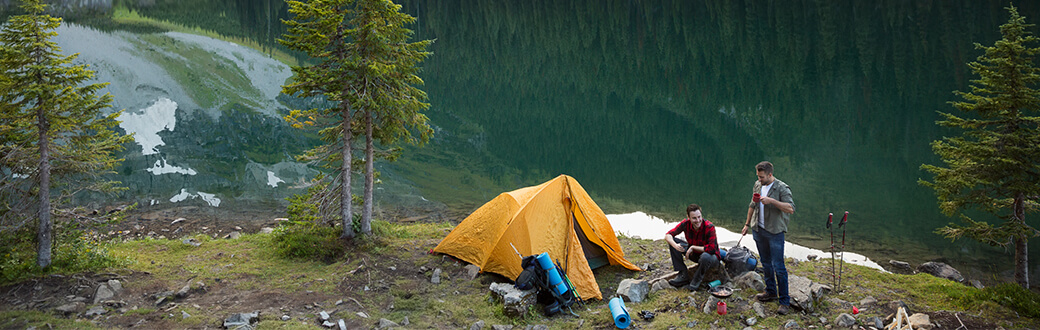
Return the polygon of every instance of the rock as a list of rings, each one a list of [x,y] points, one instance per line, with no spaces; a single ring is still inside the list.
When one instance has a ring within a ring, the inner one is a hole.
[[[324,322],[323,320],[322,326],[326,327],[327,328],[331,328],[335,326],[336,326],[336,324],[331,322],[332,321],[325,320]]]
[[[288,315],[283,315],[281,318],[282,321],[287,321],[291,320],[291,317]]]
[[[483,329],[485,325],[484,321],[480,320],[478,320],[478,321],[471,325],[469,329],[472,330],[481,330]]]
[[[84,315],[87,317],[91,317],[97,315],[102,315],[106,313],[107,311],[104,307],[100,306],[96,306],[86,311]]]
[[[902,274],[912,274],[913,270],[910,264],[906,262],[894,260],[889,260],[890,269],[893,273]]]
[[[698,322],[695,320],[693,320],[687,323],[687,328],[693,328],[697,326]]]
[[[367,313],[361,312],[357,312],[356,315],[358,316],[366,319],[370,317],[369,316]]]
[[[896,300],[891,302],[887,305],[888,311],[889,313],[894,314],[900,309],[898,308],[903,308],[907,313],[911,313],[911,311],[908,306],[903,302],[900,300]]]
[[[744,323],[748,326],[753,326],[757,323],[757,319],[754,317],[751,317],[744,319]]]
[[[259,232],[262,234],[269,234],[273,233],[274,229],[269,227],[262,227]]]
[[[826,321],[828,321],[826,317],[819,317],[819,320],[820,324],[826,325],[828,322]]]
[[[169,302],[172,299],[168,296],[164,296],[157,299],[157,301],[155,303],[156,307],[161,306]]]
[[[223,237],[225,239],[239,239],[237,238],[241,237],[241,233],[237,231],[234,231],[228,234]]]
[[[191,289],[190,284],[185,284],[182,288],[175,293],[174,296],[179,299],[182,299],[186,297],[190,294]]]
[[[963,282],[964,279],[960,272],[947,264],[939,262],[927,262],[917,267],[917,271],[929,274],[941,278],[945,278],[957,282]]]
[[[95,292],[93,303],[96,304],[100,303],[101,301],[108,300],[114,297],[116,293],[105,283],[101,283],[97,288]]]
[[[800,327],[795,320],[789,320],[785,322],[784,327],[786,329],[800,329]]]
[[[930,319],[929,315],[922,313],[915,313],[909,317],[910,326],[914,329],[920,329],[925,330],[932,329],[933,325],[930,323]]]
[[[118,280],[112,279],[106,282],[111,290],[112,290],[115,295],[119,295],[122,292],[123,288],[121,282]]]
[[[468,265],[464,267],[464,269],[467,273],[468,277],[466,277],[470,280],[472,280],[476,278],[480,271],[480,269],[478,266],[471,264]]]
[[[548,326],[544,325],[529,325],[524,329],[527,330],[549,330]]]
[[[760,303],[755,301],[752,307],[752,308],[760,318],[765,318],[766,314],[764,306]]]
[[[230,329],[249,330],[253,329],[252,324],[259,316],[257,312],[251,313],[240,313],[232,314],[231,316],[224,320],[223,325],[225,328]]]
[[[343,319],[339,319],[337,323],[337,326],[338,324],[340,330],[347,330],[347,327],[344,320]]]
[[[409,320],[407,316],[405,316],[400,324],[403,326],[408,326],[410,324]]]
[[[513,329],[513,325],[492,325],[492,329],[495,330],[511,330]]]
[[[627,302],[641,303],[645,299],[650,289],[649,283],[645,280],[625,279],[620,283],[616,292],[619,295]]]
[[[732,280],[737,288],[744,289],[749,289],[761,292],[765,290],[765,286],[764,279],[760,273],[754,272],[746,272],[738,276]]]
[[[791,306],[809,313],[811,313],[815,310],[814,303],[822,298],[832,290],[830,286],[825,285],[813,282],[805,277],[794,275],[789,275],[789,290],[791,301]]]
[[[870,307],[874,306],[877,302],[877,301],[874,297],[870,296],[869,296],[859,301],[860,308],[866,307]]]
[[[812,261],[818,258],[818,256],[814,254],[811,254],[807,256],[807,259],[810,261]]]
[[[702,310],[705,314],[709,314],[717,312],[716,311],[717,305],[720,300],[716,297],[709,295],[702,309]]]
[[[834,325],[841,327],[850,328],[856,324],[856,318],[851,315],[847,313],[842,313],[834,320]]]
[[[523,291],[518,290],[512,284],[504,283],[492,283],[489,288],[493,293],[493,297],[502,302],[504,314],[510,317],[519,317],[527,313],[530,307],[536,303],[537,293],[535,289]]]
[[[651,287],[648,293],[649,294],[650,294],[663,290],[675,288],[668,284],[666,280],[656,280],[651,282]]]
[[[329,320],[330,316],[327,312],[323,311],[321,311],[320,313],[319,311],[319,316],[320,320],[325,321]]]
[[[441,281],[440,276],[441,278],[442,269],[438,268],[433,271],[433,273],[431,277],[431,283],[435,284],[439,284]]]
[[[172,223],[171,221],[171,225],[176,224],[180,222],[186,221],[186,219],[184,218],[179,218],[175,219]]]
[[[192,316],[185,311],[181,311],[182,313],[182,319],[186,319]]]
[[[879,317],[873,316],[875,317],[870,317],[864,320],[864,323],[869,326],[872,326],[878,329],[883,329],[884,327],[883,320]]]
[[[399,327],[400,325],[394,322],[384,318],[380,318],[377,328],[381,329],[393,327]]]
[[[182,243],[187,245],[191,245],[197,247],[201,245],[201,242],[193,238],[187,238],[183,240],[182,239]]]
[[[82,302],[74,302],[59,306],[54,309],[56,311],[65,314],[75,314],[81,312],[85,308],[86,304]]]
[[[972,286],[978,289],[984,289],[985,287],[981,282],[981,281],[975,279],[971,279],[970,282],[971,286]]]

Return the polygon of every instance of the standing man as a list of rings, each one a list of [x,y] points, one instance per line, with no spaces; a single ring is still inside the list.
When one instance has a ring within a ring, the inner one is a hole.
[[[749,206],[746,223],[742,230],[742,235],[747,234],[749,228],[753,228],[753,236],[763,264],[766,291],[755,296],[758,300],[763,302],[778,300],[780,306],[776,313],[783,315],[790,313],[790,300],[788,284],[788,276],[784,261],[784,255],[785,235],[791,214],[796,210],[791,191],[788,185],[773,176],[773,165],[766,160],[756,165],[757,179],[753,185],[753,199]]]
[[[702,217],[700,207],[696,204],[690,204],[686,210],[687,218],[683,220],[675,227],[666,233],[665,238],[670,247],[670,252],[673,269],[679,272],[677,277],[668,281],[671,286],[678,287],[685,285],[688,290],[695,291],[699,289],[704,275],[706,271],[718,265],[721,258],[717,242],[715,226]],[[698,262],[699,266],[691,278],[683,259],[687,259]],[[685,239],[677,237],[680,233],[685,233]]]

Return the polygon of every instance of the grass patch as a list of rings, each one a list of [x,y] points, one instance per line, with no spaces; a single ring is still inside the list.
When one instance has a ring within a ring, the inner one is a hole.
[[[96,329],[99,327],[88,321],[83,321],[72,319],[61,318],[49,313],[31,310],[29,311],[0,311],[0,328],[5,329],[26,329],[33,327],[40,329]]]
[[[4,256],[0,262],[0,285],[16,282],[47,274],[70,274],[89,271],[96,271],[129,264],[129,259],[117,257],[109,253],[110,246],[109,242],[102,242],[97,234],[93,232],[73,228],[67,225],[58,224],[54,229],[54,235],[51,265],[46,268],[41,268],[36,264],[37,250],[35,239],[35,226],[26,226],[16,231],[0,233],[0,241],[4,242],[0,247],[0,256]]]

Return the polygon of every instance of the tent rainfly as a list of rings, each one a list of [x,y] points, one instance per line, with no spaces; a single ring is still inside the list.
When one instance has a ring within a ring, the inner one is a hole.
[[[459,224],[439,244],[433,252],[447,254],[480,267],[481,271],[497,273],[515,281],[521,272],[521,259],[513,249],[526,256],[547,252],[565,271],[581,297],[603,299],[591,269],[608,264],[621,266],[636,271],[642,270],[625,259],[617,237],[605,214],[575,179],[566,175],[562,175],[537,186],[527,187],[501,194],[476,210]]]

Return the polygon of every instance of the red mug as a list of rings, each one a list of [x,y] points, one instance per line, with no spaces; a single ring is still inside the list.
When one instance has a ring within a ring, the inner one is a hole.
[[[717,304],[717,313],[720,315],[726,315],[727,311],[727,307],[725,303],[726,302],[720,301]]]
[[[760,202],[761,198],[761,195],[758,193],[754,193],[753,196],[753,202],[756,203]]]

